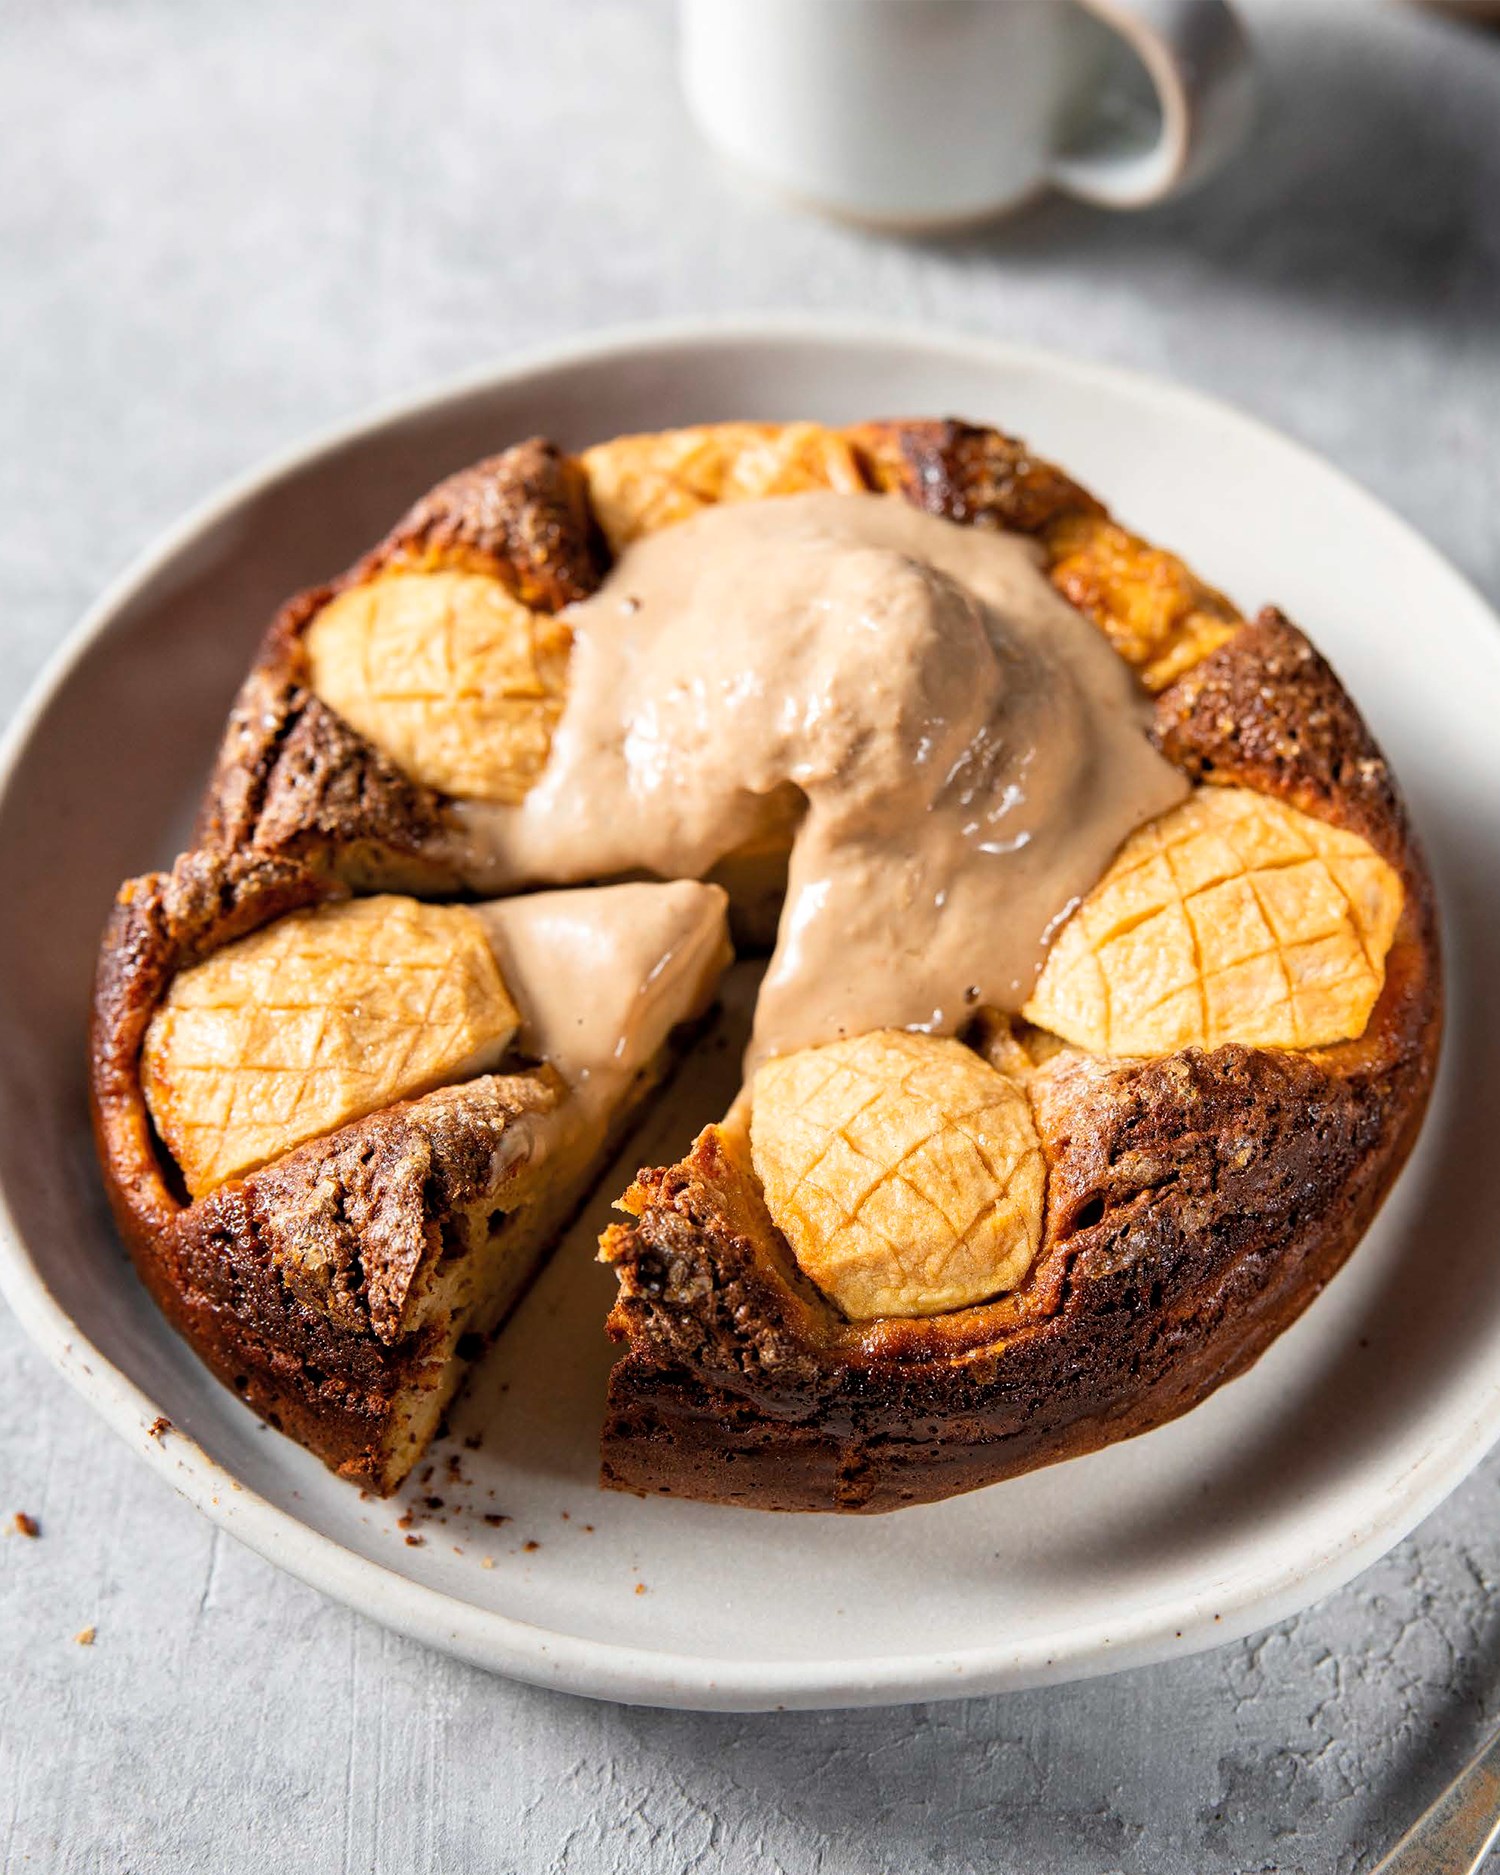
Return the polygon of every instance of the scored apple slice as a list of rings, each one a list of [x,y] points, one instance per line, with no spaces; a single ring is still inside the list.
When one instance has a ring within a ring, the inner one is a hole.
[[[1170,812],[1149,822],[1127,841],[1106,873],[1062,927],[1023,1015],[1040,1027],[1099,1054],[1149,1056],[1228,1044],[1296,1048],[1323,1046],[1362,1035],[1379,996],[1404,897],[1400,876],[1362,838],[1250,790],[1206,785]]]
[[[765,1063],[754,1078],[751,1141],[754,1168],[763,1185],[768,1208],[805,1273],[853,1320],[934,1314],[974,1303],[1016,1287],[1030,1268],[1041,1241],[1045,1169],[1026,1094],[1016,1082],[956,1040],[888,1029],[800,1051]]]

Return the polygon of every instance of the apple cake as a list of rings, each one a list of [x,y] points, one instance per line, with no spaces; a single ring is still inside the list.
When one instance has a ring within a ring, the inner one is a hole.
[[[1364,1233],[1416,1137],[1434,1072],[1442,1006],[1433,891],[1388,765],[1329,665],[1279,610],[1249,616],[1011,437],[966,422],[912,420],[849,427],[738,422],[611,440],[574,455],[533,439],[443,481],[350,571],[282,608],[234,704],[188,853],[122,889],[102,942],[91,1036],[92,1109],[108,1193],[139,1270],[171,1322],[255,1410],[366,1488],[394,1490],[640,1109],[705,1020],[732,950],[767,953],[740,1096],[676,1165],[640,1170],[599,1246],[619,1281],[601,1471],[607,1486],[778,1509],[877,1511],[955,1494],[1162,1424],[1244,1369],[1320,1290]]]

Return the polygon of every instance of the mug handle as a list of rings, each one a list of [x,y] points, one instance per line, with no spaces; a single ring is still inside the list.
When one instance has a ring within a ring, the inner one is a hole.
[[[1060,154],[1052,159],[1048,175],[1058,188],[1088,202],[1117,209],[1146,207],[1201,181],[1230,156],[1246,136],[1253,115],[1253,61],[1241,22],[1225,0],[1082,0],[1086,9],[1128,43],[1146,69],[1157,95],[1161,119],[1160,136],[1147,148],[1127,146]]]

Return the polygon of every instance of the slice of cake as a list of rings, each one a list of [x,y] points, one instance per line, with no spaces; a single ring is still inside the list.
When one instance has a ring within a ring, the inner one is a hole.
[[[721,890],[691,881],[543,893],[483,906],[433,906],[394,896],[330,902],[312,877],[282,867],[222,865],[197,856],[125,888],[115,914],[95,1028],[96,1120],[112,1202],[155,1296],[212,1366],[256,1409],[369,1489],[393,1490],[425,1446],[472,1355],[509,1313],[669,1059],[673,1031],[703,1014],[729,956]]]

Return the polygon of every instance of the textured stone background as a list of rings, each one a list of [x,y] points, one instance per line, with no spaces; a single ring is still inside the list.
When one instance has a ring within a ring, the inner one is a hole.
[[[768,308],[855,310],[1045,342],[1179,377],[1237,401],[1326,453],[1385,496],[1500,601],[1500,36],[1401,8],[1246,0],[1266,68],[1267,109],[1254,145],[1232,173],[1189,202],[1118,221],[1057,202],[983,237],[907,246],[829,227],[742,192],[694,147],[673,100],[667,0],[475,0],[474,4],[0,0],[0,699],[8,708],[99,586],[163,524],[225,476],[370,401],[555,335],[632,318]],[[0,1863],[57,1871],[610,1870],[1179,1872],[1361,1870],[1446,1778],[1500,1707],[1500,1463],[1492,1462],[1390,1558],[1310,1614],[1217,1654],[1091,1684],[965,1704],[844,1715],[720,1718],[615,1710],[486,1680],[344,1613],[221,1538],[106,1435],[0,1312],[0,1509],[35,1512],[43,1537],[0,1541]]]

